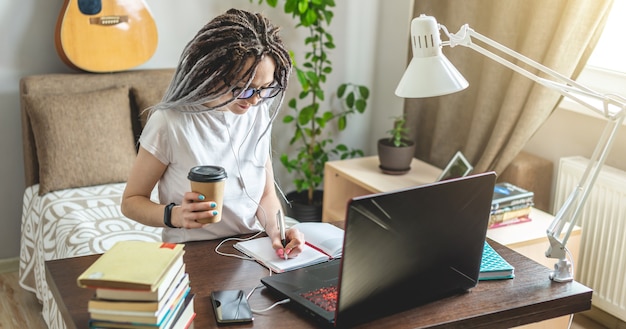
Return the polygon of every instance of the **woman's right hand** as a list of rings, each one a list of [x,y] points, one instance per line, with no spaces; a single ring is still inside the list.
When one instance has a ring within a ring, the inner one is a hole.
[[[217,215],[217,205],[215,201],[211,200],[206,200],[202,194],[195,192],[186,192],[183,197],[182,205],[174,207],[172,211],[172,222],[176,227],[192,229],[193,228],[199,228],[208,224],[201,223],[196,220]]]

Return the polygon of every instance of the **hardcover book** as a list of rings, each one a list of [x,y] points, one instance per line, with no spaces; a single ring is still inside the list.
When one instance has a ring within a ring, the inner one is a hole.
[[[166,275],[175,263],[182,264],[184,244],[180,244],[140,241],[119,241],[103,254],[77,278],[77,282],[80,287],[130,289],[155,291],[163,281]]]
[[[95,295],[97,299],[108,300],[114,300],[119,301],[123,300],[130,301],[150,301],[155,302],[163,300],[173,288],[173,283],[178,282],[186,275],[185,271],[186,267],[181,259],[175,263],[163,279],[163,283],[158,286],[155,291],[149,290],[117,289],[115,288],[96,288]]]
[[[516,205],[528,203],[532,203],[534,198],[534,192],[526,190],[522,188],[507,182],[503,182],[495,184],[494,191],[492,202],[492,211],[503,208],[507,207],[511,207]]]
[[[534,205],[533,201],[528,203],[522,203],[507,207],[502,207],[491,211],[489,215],[497,215],[503,213],[520,209],[525,208],[532,208]]]
[[[293,225],[304,234],[306,243],[301,254],[294,258],[290,258],[286,260],[277,256],[275,251],[272,247],[271,241],[269,237],[265,237],[239,242],[234,245],[235,248],[275,272],[279,273],[324,262],[336,258],[340,258],[342,254],[344,231],[341,229],[329,223],[308,222]]]
[[[88,311],[97,313],[121,311],[132,312],[150,312],[155,313],[164,308],[187,290],[190,284],[188,275],[183,273],[182,279],[177,282],[173,282],[167,290],[164,297],[158,301],[117,300],[92,298],[88,303]]]
[[[508,279],[514,278],[514,267],[509,263],[488,244],[488,242],[485,242],[483,251],[483,255],[480,268],[479,280],[485,280]]]
[[[521,216],[515,218],[509,219],[501,222],[495,223],[494,224],[489,226],[489,229],[494,229],[496,228],[525,223],[532,221],[531,217],[525,216]]]
[[[530,205],[525,207],[517,208],[513,208],[507,211],[494,214],[490,215],[489,227],[507,222],[507,221],[522,217],[527,217],[530,213],[532,208]]]
[[[97,320],[91,319],[89,322],[89,327],[93,329],[98,328],[108,328],[131,329],[185,329],[190,328],[196,315],[194,305],[195,294],[189,292],[183,302],[178,305],[174,312],[159,324],[149,324],[133,322]]]
[[[166,306],[155,312],[128,311],[112,310],[105,310],[89,311],[91,320],[98,320],[120,322],[126,322],[159,325],[166,322],[170,318],[174,317],[177,310],[181,308],[187,295],[190,293],[191,288],[187,286],[183,293],[170,300]]]

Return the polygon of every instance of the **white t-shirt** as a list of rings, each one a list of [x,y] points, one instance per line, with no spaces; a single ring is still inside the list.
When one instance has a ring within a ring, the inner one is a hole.
[[[244,114],[238,115],[228,111],[217,110],[195,113],[172,110],[158,110],[152,113],[140,137],[140,145],[168,167],[158,183],[159,200],[161,204],[177,203],[181,204],[184,193],[190,191],[190,184],[187,175],[191,168],[198,165],[213,165],[222,166],[227,173],[221,221],[198,229],[179,229],[165,228],[162,235],[163,241],[178,243],[188,241],[213,239],[246,233],[257,232],[262,229],[256,219],[256,214],[266,181],[265,164],[269,158],[270,148],[270,140],[268,104],[263,103],[251,108]]]

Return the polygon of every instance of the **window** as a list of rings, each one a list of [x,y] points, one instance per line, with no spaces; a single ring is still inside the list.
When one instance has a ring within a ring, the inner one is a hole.
[[[587,64],[589,66],[607,70],[616,71],[626,75],[626,48],[624,44],[624,31],[626,31],[626,0],[616,0],[613,5],[610,15],[604,30],[603,34]]]
[[[614,93],[626,98],[626,47],[624,44],[624,31],[626,31],[626,0],[615,0],[603,33],[585,67],[577,81],[586,86],[599,92],[606,93]],[[601,117],[600,114],[596,115],[588,109],[568,99],[563,99],[560,106],[565,109],[592,116]]]

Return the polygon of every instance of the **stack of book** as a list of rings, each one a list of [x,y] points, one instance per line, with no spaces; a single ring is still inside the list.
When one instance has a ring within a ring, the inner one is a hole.
[[[89,328],[114,328],[185,329],[190,327],[195,316],[194,303],[194,294],[190,293],[190,283],[183,258],[184,250],[182,244],[140,241],[119,241],[101,256],[76,279],[80,287],[94,289],[94,295],[87,304],[90,317]]]
[[[513,184],[505,182],[495,184],[490,217],[489,227],[492,228],[530,221],[529,215],[534,202],[534,192],[526,190]]]

